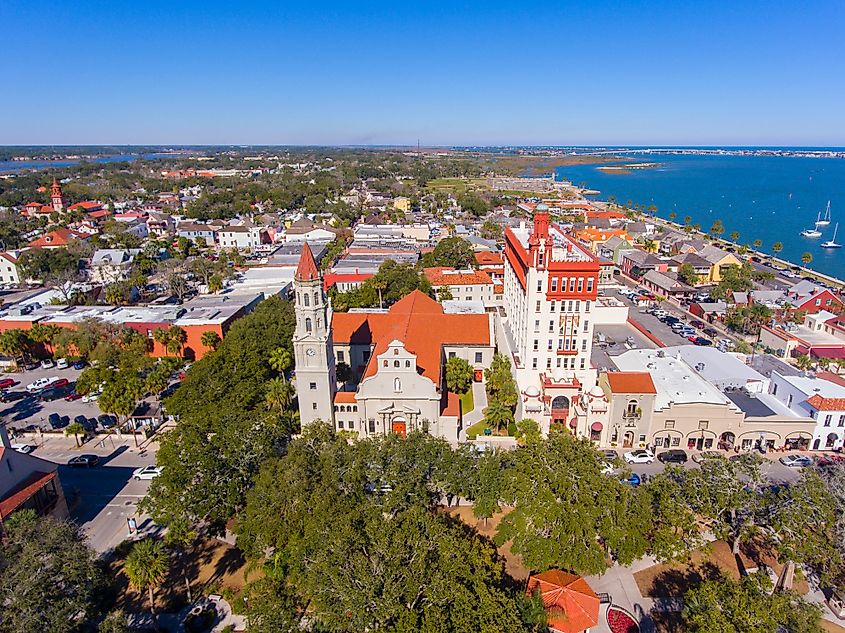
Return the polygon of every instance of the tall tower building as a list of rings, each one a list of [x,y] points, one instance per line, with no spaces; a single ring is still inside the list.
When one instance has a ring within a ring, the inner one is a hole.
[[[54,211],[59,212],[63,211],[65,207],[62,190],[60,183],[54,178],[51,187],[51,204]]]
[[[336,377],[331,325],[332,313],[323,288],[323,281],[309,245],[305,242],[294,280],[296,326],[293,341],[296,369],[296,383],[301,423],[305,425],[319,419],[334,424],[333,403],[336,387]]]

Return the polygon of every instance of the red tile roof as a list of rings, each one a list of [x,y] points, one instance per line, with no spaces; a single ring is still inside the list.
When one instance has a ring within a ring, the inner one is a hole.
[[[65,228],[59,228],[44,235],[30,242],[28,246],[33,248],[42,247],[52,247],[67,246],[72,239],[85,239],[90,236]]]
[[[49,483],[56,476],[56,472],[48,472],[34,471],[10,491],[0,501],[0,519],[7,517],[16,509],[22,505],[39,490]],[[4,450],[11,450],[0,447],[0,459]]]
[[[656,394],[656,389],[652,380],[651,375],[647,372],[610,372],[606,374],[608,383],[613,393],[631,393]]]
[[[503,265],[504,262],[502,254],[483,251],[475,253],[476,262],[480,265]]]
[[[460,397],[456,394],[445,389],[441,401],[441,416],[459,417],[461,414],[461,410]]]
[[[818,394],[817,394],[807,399],[807,403],[816,409],[822,411],[845,411],[845,398],[825,398]]]
[[[307,242],[303,246],[297,269],[295,275],[295,279],[302,281],[311,281],[319,279],[319,272],[310,247]]]
[[[332,320],[333,341],[337,344],[371,344],[375,346],[365,373],[365,378],[374,375],[377,370],[377,356],[385,352],[390,342],[398,340],[404,343],[406,349],[417,356],[417,365],[422,374],[439,386],[444,345],[492,345],[488,314],[445,314],[442,305],[416,289],[392,306],[387,313],[334,313]]]
[[[436,287],[455,285],[469,285],[492,284],[492,280],[489,274],[483,270],[463,271],[459,271],[450,267],[431,267],[423,269],[424,274],[431,284]]]
[[[538,590],[547,612],[549,628],[565,633],[580,633],[598,625],[600,600],[586,581],[582,577],[553,569],[530,577],[526,592],[529,596]]]
[[[356,403],[357,401],[356,392],[337,392],[335,395],[334,403]]]
[[[103,208],[103,204],[99,202],[91,201],[83,201],[70,205],[69,209],[72,210],[80,209],[84,211],[88,211],[97,210]]]

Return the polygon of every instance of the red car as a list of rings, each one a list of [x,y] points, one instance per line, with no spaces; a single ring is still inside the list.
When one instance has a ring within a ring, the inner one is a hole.
[[[1,380],[0,381],[0,389],[3,389],[11,387],[15,385],[16,384],[14,380],[10,378],[5,378]]]
[[[64,378],[59,379],[53,382],[48,385],[49,388],[56,388],[66,386],[69,384],[69,380]]]
[[[83,396],[82,395],[75,392],[73,392],[65,396],[64,400],[67,401],[74,401],[82,398]]]

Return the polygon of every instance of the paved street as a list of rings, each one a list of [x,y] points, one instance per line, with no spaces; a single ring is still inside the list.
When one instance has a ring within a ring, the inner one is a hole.
[[[114,442],[112,437],[91,442],[77,450],[73,438],[51,437],[32,454],[59,464],[59,476],[74,519],[83,527],[93,548],[101,553],[117,545],[128,536],[127,521],[128,517],[135,517],[140,529],[151,527],[147,517],[138,515],[136,508],[138,503],[145,495],[151,482],[132,480],[132,472],[139,467],[154,464],[157,445],[153,444],[145,449],[134,448],[134,444]],[[102,461],[94,468],[72,468],[65,465],[70,458],[83,453],[99,455]]]

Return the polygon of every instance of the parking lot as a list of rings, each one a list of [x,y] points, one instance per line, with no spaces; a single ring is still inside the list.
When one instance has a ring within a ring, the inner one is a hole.
[[[1,378],[9,378],[17,383],[4,391],[19,399],[10,402],[0,403],[0,414],[8,423],[8,427],[13,431],[33,427],[31,430],[39,429],[43,431],[51,430],[47,420],[51,413],[56,413],[60,416],[68,416],[71,421],[78,415],[83,415],[89,418],[95,418],[102,413],[95,402],[85,402],[81,399],[69,402],[62,398],[42,403],[36,394],[27,393],[26,386],[41,378],[64,378],[74,384],[82,370],[71,368],[59,369],[55,368],[49,369],[40,368],[28,371],[3,374]]]

